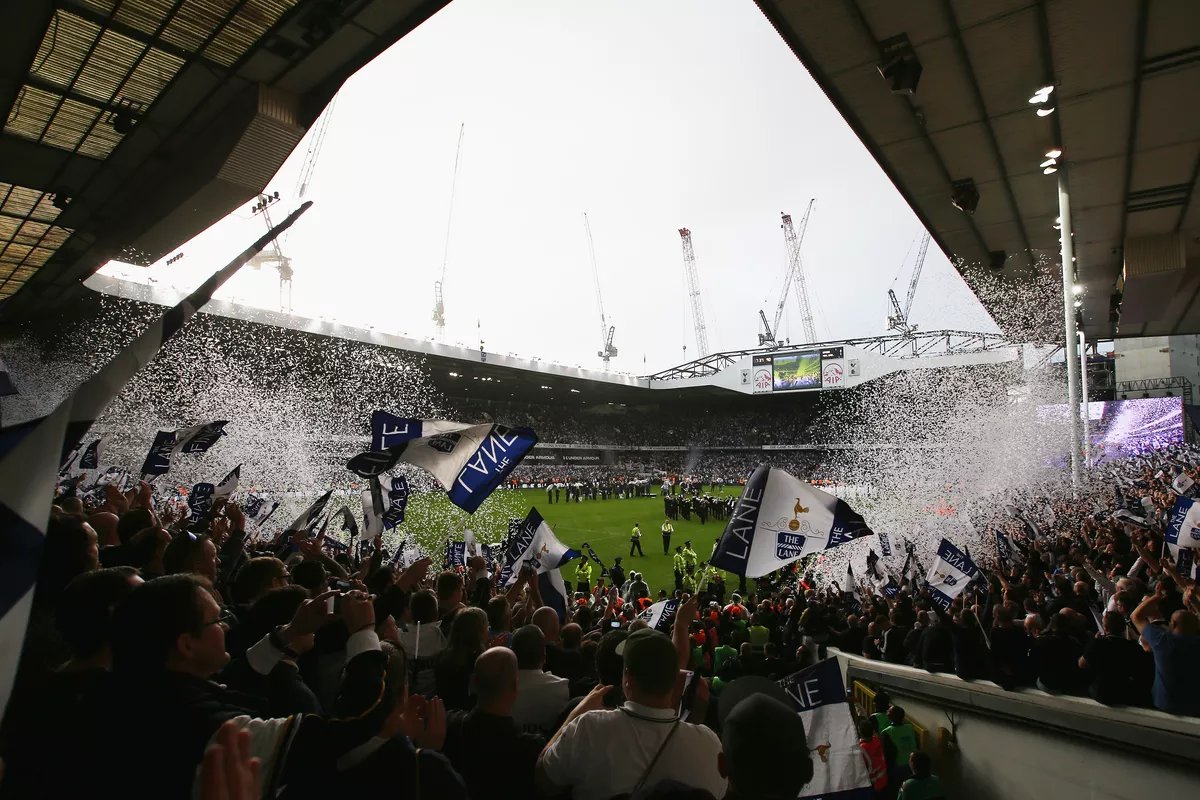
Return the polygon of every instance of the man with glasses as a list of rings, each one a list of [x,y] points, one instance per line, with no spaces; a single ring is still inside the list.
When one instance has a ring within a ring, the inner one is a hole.
[[[223,722],[231,719],[250,732],[252,754],[261,758],[260,785],[263,794],[274,795],[287,784],[301,785],[336,771],[336,756],[369,740],[391,709],[383,689],[386,664],[374,626],[374,608],[367,594],[353,591],[340,597],[335,614],[327,603],[337,592],[328,592],[301,603],[290,623],[272,631],[247,650],[246,662],[258,674],[267,676],[278,662],[295,654],[293,646],[325,626],[340,623],[346,630],[346,664],[336,710],[342,721],[310,715],[268,719],[262,698],[231,691],[213,680],[229,661],[224,639],[230,618],[213,597],[208,582],[196,575],[180,574],[152,580],[132,592],[118,607],[113,617],[113,681],[102,697],[106,713],[100,714],[95,739],[102,747],[100,787],[127,796],[177,797],[191,795],[194,776],[207,746]]]

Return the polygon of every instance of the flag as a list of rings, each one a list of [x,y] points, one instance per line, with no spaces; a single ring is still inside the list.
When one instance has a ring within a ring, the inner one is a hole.
[[[752,474],[720,539],[711,561],[714,566],[744,577],[758,578],[806,555],[835,547],[872,532],[863,519],[839,498],[817,489],[782,470],[761,465]]]
[[[466,568],[465,542],[447,542],[446,551],[446,562],[449,568],[459,567]]]
[[[530,428],[510,428],[493,423],[476,425],[449,421],[400,418],[378,409],[371,415],[372,448],[390,452],[395,460],[413,464],[431,473],[447,492],[451,502],[470,513],[474,513],[491,492],[498,487],[537,442],[537,437]]]
[[[650,628],[670,635],[680,602],[678,599],[669,599],[652,604],[638,615],[638,619],[644,620]]]
[[[1193,489],[1195,486],[1195,481],[1185,472],[1181,471],[1175,478],[1172,483],[1172,487],[1177,494],[1188,497],[1194,496]]]
[[[225,434],[224,427],[228,422],[221,420],[194,426],[176,431],[176,451],[189,454],[201,454],[206,452]]]
[[[13,395],[19,393],[13,382],[8,369],[3,359],[0,359],[0,397]]]
[[[382,517],[378,518],[375,513],[372,489],[362,491],[362,505],[364,518],[367,522],[363,538],[368,540],[384,530],[391,530],[404,521],[406,508],[410,495],[409,484],[404,476],[391,476],[382,473],[378,478],[384,505]]]
[[[250,493],[246,499],[243,510],[247,518],[257,526],[261,526],[274,512],[280,504],[276,501],[269,501],[261,495]]]
[[[1182,549],[1200,549],[1200,502],[1191,498],[1179,496],[1171,510],[1164,539],[1168,547],[1173,546]]]
[[[479,542],[471,529],[467,528],[463,534],[463,541],[465,546],[464,558],[469,559],[475,556],[482,556],[489,565],[492,560],[494,546],[486,543]]]
[[[240,470],[242,465],[238,464],[214,489],[213,494],[214,499],[228,498],[236,492],[240,481]]]
[[[306,511],[300,514],[286,530],[289,531],[306,531],[313,527],[315,523],[322,513],[332,494],[332,490],[330,490],[313,502]]]
[[[879,531],[877,535],[880,543],[881,553],[883,557],[890,557],[892,553],[889,533]]]
[[[927,583],[931,590],[933,600],[945,609],[949,608],[952,602],[969,584],[980,576],[980,571],[967,555],[962,552],[947,540],[943,538],[928,574]]]
[[[601,571],[600,573],[600,577],[608,577],[610,573],[608,569],[604,564],[589,543],[584,543],[583,547],[586,549],[588,555],[593,561],[599,565]]]
[[[1007,572],[1013,568],[1014,562],[1014,555],[1013,546],[1007,534],[999,529],[995,529],[995,534],[997,546],[997,551],[1001,567]]]
[[[82,470],[98,470],[101,462],[103,443],[107,437],[100,437],[89,444],[84,450],[78,462],[78,468]]]
[[[568,591],[560,569],[551,569],[538,575],[539,591],[544,605],[554,608],[561,623],[565,623],[567,619]]]
[[[208,516],[213,504],[215,486],[212,483],[196,483],[189,493],[187,501],[193,522],[198,522]]]
[[[812,754],[813,777],[801,790],[800,798],[837,798],[841,800],[872,800],[875,796],[870,777],[860,749],[858,736],[837,659],[829,658],[780,680],[779,684],[787,695],[803,722],[807,742]]]
[[[175,451],[177,431],[158,431],[143,464],[141,471],[142,476],[155,476],[165,474],[169,471],[171,457]]]
[[[32,600],[46,528],[53,499],[51,489],[59,468],[98,418],[139,369],[157,355],[166,341],[179,331],[228,279],[312,205],[308,202],[267,233],[162,316],[73,391],[48,415],[0,431],[0,539],[4,544],[0,551],[0,716],[6,707],[19,659]]]
[[[357,540],[359,533],[357,522],[354,517],[348,506],[343,506],[340,511],[342,518],[342,530],[349,533],[352,540]]]
[[[531,508],[520,529],[512,538],[504,554],[504,559],[499,580],[501,586],[509,587],[515,581],[523,565],[528,564],[539,574],[558,568],[580,555],[579,551],[567,547],[560,542],[535,508]]]
[[[174,454],[178,452],[200,454],[206,452],[224,433],[223,429],[227,422],[222,420],[172,431],[158,431],[143,465],[142,474],[155,476],[165,474],[169,471],[171,460]]]

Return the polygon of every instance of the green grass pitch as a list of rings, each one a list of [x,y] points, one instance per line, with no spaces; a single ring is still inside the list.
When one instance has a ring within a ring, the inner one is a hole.
[[[562,503],[548,504],[545,489],[501,489],[493,493],[473,518],[451,507],[444,494],[431,493],[420,496],[410,506],[405,528],[416,531],[453,529],[461,533],[462,527],[470,526],[482,541],[497,541],[503,537],[507,516],[524,516],[535,506],[563,544],[578,549],[586,542],[590,544],[606,565],[611,566],[615,556],[622,556],[626,574],[632,569],[642,572],[653,592],[674,587],[672,558],[663,555],[660,528],[665,518],[663,497],[566,502],[566,492],[561,493]],[[693,516],[693,520],[675,519],[671,550],[690,539],[700,560],[708,560],[715,542],[724,530],[725,521],[711,519],[703,525]],[[630,532],[635,522],[641,525],[643,557],[629,557]],[[563,578],[571,585],[574,579],[573,563],[563,568]],[[724,487],[721,496],[739,496],[740,487]],[[427,552],[435,552],[432,540],[427,546]],[[424,542],[426,537],[418,532],[418,538]],[[593,578],[598,577],[599,571],[594,569]],[[732,586],[738,585],[734,576]]]

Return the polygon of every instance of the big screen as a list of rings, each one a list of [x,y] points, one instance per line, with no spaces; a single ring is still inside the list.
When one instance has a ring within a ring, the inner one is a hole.
[[[818,351],[781,355],[775,355],[773,361],[773,391],[821,388],[821,355]]]
[[[1102,461],[1125,457],[1184,442],[1182,397],[1162,397],[1093,402],[1088,404],[1087,425],[1092,461]],[[1066,422],[1068,406],[1064,404],[1038,406],[1038,418],[1047,422]]]

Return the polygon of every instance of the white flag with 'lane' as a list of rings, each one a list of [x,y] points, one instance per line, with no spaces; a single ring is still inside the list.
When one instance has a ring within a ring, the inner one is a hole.
[[[761,465],[750,477],[719,541],[711,562],[715,567],[752,578],[761,577],[806,555],[835,547],[872,533],[863,518],[837,497],[822,491],[782,470]]]

